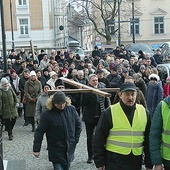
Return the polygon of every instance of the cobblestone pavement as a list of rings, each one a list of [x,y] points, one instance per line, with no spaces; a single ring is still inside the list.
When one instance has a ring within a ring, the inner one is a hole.
[[[25,126],[23,126],[24,122],[24,121],[22,117],[18,117],[16,124],[14,128],[13,133],[14,137],[12,142],[8,140],[7,132],[3,132],[2,137],[3,135],[3,159],[9,161],[7,169],[14,170],[18,170],[15,168],[9,168],[9,163],[12,162],[25,162],[25,170],[53,170],[53,166],[52,165],[48,160],[48,156],[46,148],[47,147],[45,138],[44,138],[39,158],[35,158],[32,154],[33,137],[34,133],[32,132],[31,131],[31,125]],[[73,170],[94,170],[96,169],[93,162],[91,165],[86,163],[87,158],[86,143],[86,136],[85,132],[84,123],[83,124],[83,130],[81,134],[80,140],[77,146],[75,153],[75,157],[74,161],[73,161],[70,169]]]
[[[3,132],[2,136],[3,138],[3,158],[4,160],[8,160],[9,164],[8,162],[7,170],[53,170],[53,166],[52,165],[48,160],[48,156],[46,148],[47,148],[46,141],[44,138],[39,158],[35,158],[32,154],[33,137],[34,133],[32,132],[31,131],[31,125],[25,126],[23,126],[24,122],[23,118],[19,117],[14,128],[13,133],[14,137],[12,142],[8,140],[7,132]],[[80,139],[75,152],[75,158],[71,165],[71,166],[70,170],[94,170],[96,169],[94,163],[90,164],[85,163],[87,159],[86,142],[86,137],[84,123],[83,124],[83,128]],[[25,169],[21,167],[23,167],[23,164],[25,164]],[[21,162],[23,162],[22,166]],[[15,167],[19,167],[21,168],[17,168]],[[143,170],[146,168],[142,168]]]

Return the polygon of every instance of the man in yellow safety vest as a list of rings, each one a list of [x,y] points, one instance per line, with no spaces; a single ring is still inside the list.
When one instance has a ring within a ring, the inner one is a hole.
[[[152,119],[152,122],[150,132],[150,145],[151,159],[154,166],[155,164],[154,170],[170,170],[170,95],[169,95],[158,104],[155,110],[154,115]]]
[[[130,82],[125,82],[120,88],[119,96],[120,100],[119,102],[111,106],[104,111],[98,123],[93,143],[93,147],[94,159],[96,167],[100,170],[141,170],[142,166],[142,156],[144,150],[145,156],[145,160],[146,170],[152,169],[152,166],[150,158],[149,147],[149,140],[150,120],[149,115],[143,106],[135,103],[136,99],[136,88],[135,84]]]

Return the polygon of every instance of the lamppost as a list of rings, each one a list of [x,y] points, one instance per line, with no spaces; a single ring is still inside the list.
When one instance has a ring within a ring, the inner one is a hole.
[[[134,44],[135,42],[135,23],[134,10],[134,0],[132,0],[132,38]]]
[[[118,44],[120,47],[121,41],[121,35],[120,30],[121,32],[120,27],[120,0],[118,0]]]
[[[12,49],[14,49],[15,48],[14,43],[14,39],[13,26],[13,18],[12,5],[12,0],[10,0],[10,14],[11,22],[11,26],[12,40]]]
[[[3,0],[0,0],[0,4],[1,16],[1,25],[2,29],[1,27],[2,31],[2,38],[3,52],[3,59],[4,63],[3,68],[4,73],[8,72],[7,71],[7,65],[6,50],[6,36],[5,32],[4,19],[4,11],[3,4]]]
[[[2,37],[3,51],[4,67],[4,71],[6,74],[7,70],[7,66],[6,53],[6,38],[4,24],[4,13],[3,4],[3,0],[0,0],[0,4],[1,18],[2,35]],[[0,169],[4,170],[3,161],[3,154],[2,139],[2,132],[1,119],[0,121]]]

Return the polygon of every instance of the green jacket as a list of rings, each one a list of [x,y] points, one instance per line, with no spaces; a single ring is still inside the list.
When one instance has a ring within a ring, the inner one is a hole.
[[[168,167],[170,167],[170,161],[163,159],[161,155],[161,143],[163,127],[162,110],[162,103],[160,102],[157,106],[155,110],[151,125],[150,134],[150,149],[152,164],[154,165],[163,164]],[[166,103],[170,105],[170,96],[169,94],[164,100]],[[166,113],[169,114],[170,114],[170,111]],[[170,122],[169,123],[170,125]]]
[[[8,91],[4,91],[4,90],[0,88],[0,115],[2,115],[2,118],[5,119],[13,118],[17,116],[17,112],[16,103],[18,103],[18,99],[15,93],[11,87],[9,87]]]

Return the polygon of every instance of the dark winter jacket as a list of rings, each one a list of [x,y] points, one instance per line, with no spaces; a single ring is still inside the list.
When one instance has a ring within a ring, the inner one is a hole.
[[[34,139],[33,151],[35,152],[39,152],[40,151],[44,133],[46,133],[48,147],[49,161],[66,165],[68,165],[73,161],[74,157],[74,153],[76,146],[77,142],[78,143],[81,131],[81,122],[79,117],[76,111],[74,106],[70,105],[71,106],[66,106],[64,110],[60,110],[56,108],[53,106],[51,110],[48,110],[43,113],[41,117],[39,126],[38,127],[35,132]]]
[[[143,79],[141,77],[138,82],[135,82],[135,84],[142,92],[144,96],[146,96],[147,86]]]
[[[157,82],[154,86],[150,81],[148,84],[146,95],[146,99],[147,107],[152,117],[153,117],[154,112],[156,107],[158,104],[163,98],[163,92],[162,83],[161,81],[157,81]]]
[[[25,92],[24,93],[24,89],[26,81],[30,80],[28,79],[30,78],[21,77],[19,81],[19,89],[21,93],[21,102],[23,97],[23,96]]]
[[[94,122],[94,118],[96,117],[100,117],[101,113],[108,107],[110,106],[110,100],[109,98],[100,96],[93,93],[86,93],[82,95],[81,105],[83,106],[83,121],[87,122],[92,123]],[[105,88],[105,84],[101,82],[98,84],[98,88]]]
[[[118,74],[114,75],[115,74],[110,74],[107,76],[108,82],[109,80],[110,87],[114,88],[118,87],[117,86],[116,82],[122,77]]]
[[[161,149],[160,151],[161,145],[161,139],[163,130],[163,126],[162,111],[162,103],[160,102],[157,106],[155,110],[154,115],[152,121],[150,132],[150,148],[152,164],[155,165],[163,164],[168,167],[170,168],[170,159],[169,161],[162,158],[161,153]],[[164,100],[170,107],[170,96],[169,96],[165,98]],[[170,114],[170,112],[167,112],[167,114]]]
[[[4,90],[0,87],[0,117],[1,115],[3,119],[8,119],[12,118],[17,117],[17,112],[16,103],[18,103],[18,99],[14,91],[13,91],[12,87],[8,87],[10,88],[6,91]]]

